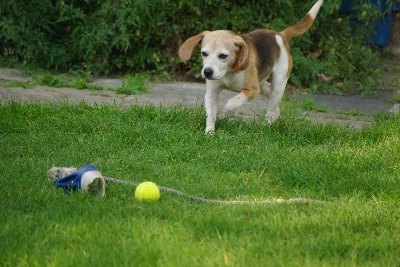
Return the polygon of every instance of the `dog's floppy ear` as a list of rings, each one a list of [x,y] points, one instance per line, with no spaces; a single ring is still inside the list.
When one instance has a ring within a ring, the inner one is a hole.
[[[179,49],[178,54],[181,59],[181,60],[185,61],[185,62],[189,60],[196,46],[203,38],[207,32],[208,31],[205,31],[201,33],[188,39],[181,45]]]
[[[233,67],[236,70],[242,71],[248,68],[250,62],[249,53],[249,49],[248,45],[240,36],[236,36],[234,39],[235,46],[239,47],[239,51],[238,51],[235,64]]]

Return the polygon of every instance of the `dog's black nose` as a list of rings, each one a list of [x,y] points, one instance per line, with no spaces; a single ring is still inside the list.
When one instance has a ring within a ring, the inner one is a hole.
[[[205,77],[208,78],[210,78],[213,74],[213,69],[209,67],[208,67],[206,68],[205,68],[203,72]]]

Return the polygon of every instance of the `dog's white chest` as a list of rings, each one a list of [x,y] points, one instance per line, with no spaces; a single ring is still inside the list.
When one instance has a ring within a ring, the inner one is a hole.
[[[227,89],[227,90],[239,92],[243,89],[244,83],[245,72],[241,71],[243,72],[239,72],[231,73],[225,76],[220,80],[221,84],[221,87],[223,87],[223,89]]]

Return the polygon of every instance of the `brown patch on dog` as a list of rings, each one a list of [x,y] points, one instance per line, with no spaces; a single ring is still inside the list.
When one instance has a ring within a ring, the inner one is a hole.
[[[237,54],[234,69],[237,70],[242,71],[248,68],[250,63],[249,54],[249,46],[247,42],[242,38],[239,36],[235,36],[233,42],[234,40],[235,45],[239,46],[240,48]]]
[[[304,33],[309,29],[313,22],[314,21],[312,17],[308,14],[305,17],[297,23],[287,28],[280,33],[285,37],[287,41],[288,41],[294,37],[300,35]]]
[[[208,34],[208,31],[205,31],[201,33],[186,40],[181,46],[178,51],[178,54],[181,59],[186,62],[187,61],[189,60],[192,55],[194,50],[196,46],[204,37],[207,32]]]

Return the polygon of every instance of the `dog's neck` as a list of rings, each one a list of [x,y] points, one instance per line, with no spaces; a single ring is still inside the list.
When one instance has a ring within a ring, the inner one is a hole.
[[[240,65],[240,61],[238,59],[233,65],[232,71],[238,71]]]
[[[227,72],[232,74],[238,72],[239,72],[240,61],[238,59],[232,66],[231,70]]]

